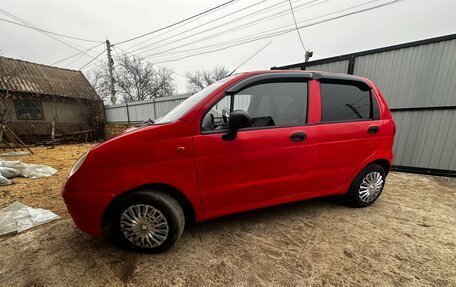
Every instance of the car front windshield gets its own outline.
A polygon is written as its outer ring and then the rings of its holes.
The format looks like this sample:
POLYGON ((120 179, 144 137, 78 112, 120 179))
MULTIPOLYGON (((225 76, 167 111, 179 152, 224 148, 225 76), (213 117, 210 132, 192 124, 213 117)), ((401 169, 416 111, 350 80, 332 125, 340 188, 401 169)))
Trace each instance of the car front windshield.
POLYGON ((181 118, 185 114, 194 106, 197 104, 207 96, 234 76, 235 75, 228 77, 214 83, 200 91, 191 96, 185 100, 165 115, 154 122, 156 124, 161 124, 173 122, 181 118))

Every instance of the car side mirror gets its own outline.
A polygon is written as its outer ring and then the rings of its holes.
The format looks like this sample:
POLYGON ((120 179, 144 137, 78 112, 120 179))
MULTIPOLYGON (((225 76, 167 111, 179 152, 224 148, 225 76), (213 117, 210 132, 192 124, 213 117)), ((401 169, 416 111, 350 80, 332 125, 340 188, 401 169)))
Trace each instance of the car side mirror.
POLYGON ((249 127, 251 122, 250 117, 246 111, 242 110, 236 110, 232 112, 231 112, 229 116, 229 129, 228 133, 223 135, 222 138, 224 140, 232 140, 236 138, 238 130, 244 128, 249 127))

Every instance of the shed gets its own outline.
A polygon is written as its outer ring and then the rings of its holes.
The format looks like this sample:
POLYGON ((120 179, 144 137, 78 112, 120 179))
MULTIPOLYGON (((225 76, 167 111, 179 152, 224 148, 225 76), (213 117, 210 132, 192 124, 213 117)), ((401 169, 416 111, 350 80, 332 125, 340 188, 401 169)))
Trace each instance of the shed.
POLYGON ((34 143, 51 140, 78 139, 88 138, 97 139, 103 136, 103 132, 105 119, 102 101, 81 71, 71 70, 4 57, 0 57, 0 123, 5 124, 10 128, 25 142, 34 143))

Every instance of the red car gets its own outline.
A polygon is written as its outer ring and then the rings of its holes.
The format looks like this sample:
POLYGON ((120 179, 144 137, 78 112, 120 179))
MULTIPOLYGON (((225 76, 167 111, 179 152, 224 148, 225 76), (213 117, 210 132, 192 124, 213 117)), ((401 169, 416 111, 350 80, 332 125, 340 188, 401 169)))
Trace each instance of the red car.
POLYGON ((168 249, 180 238, 186 222, 197 222, 224 215, 274 205, 328 195, 344 195, 351 205, 361 207, 370 205, 380 196, 393 158, 392 148, 395 131, 395 125, 381 92, 370 80, 352 75, 302 71, 276 71, 253 72, 231 76, 215 83, 190 97, 163 117, 140 127, 132 129, 91 149, 76 162, 62 191, 63 198, 76 225, 84 232, 99 236, 107 236, 123 246, 137 251, 158 252, 168 249))

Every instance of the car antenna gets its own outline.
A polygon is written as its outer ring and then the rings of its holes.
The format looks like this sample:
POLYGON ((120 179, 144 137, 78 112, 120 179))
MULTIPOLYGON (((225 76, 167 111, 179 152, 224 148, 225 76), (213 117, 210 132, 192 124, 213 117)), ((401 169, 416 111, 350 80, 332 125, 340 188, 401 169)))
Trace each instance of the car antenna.
POLYGON ((273 42, 271 41, 269 42, 259 50, 247 59, 237 67, 230 73, 227 76, 227 77, 230 76, 238 69, 247 62, 255 56, 264 49, 270 44, 273 42))

